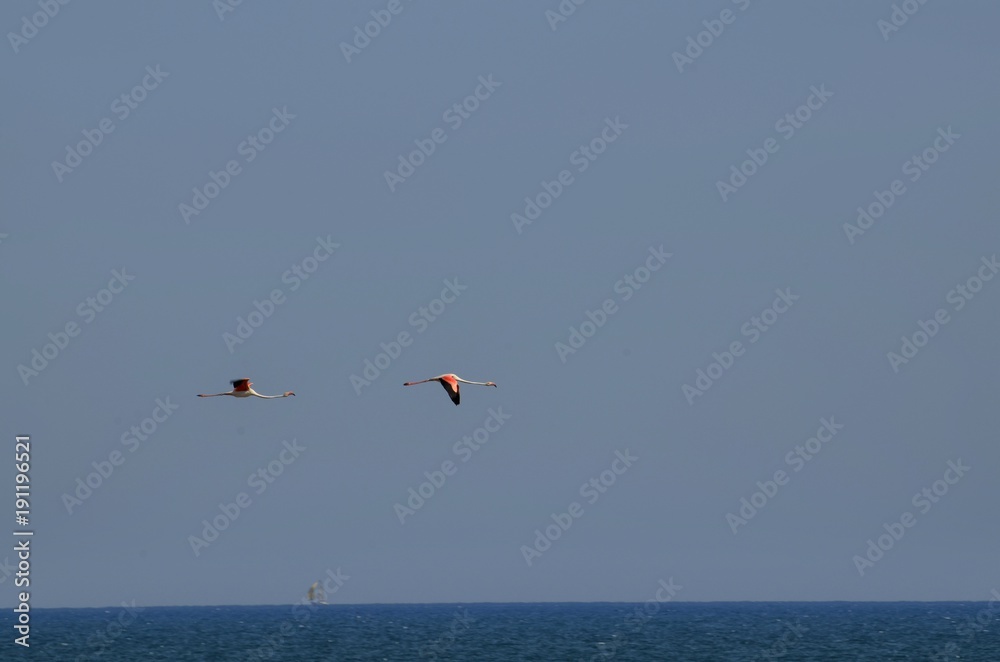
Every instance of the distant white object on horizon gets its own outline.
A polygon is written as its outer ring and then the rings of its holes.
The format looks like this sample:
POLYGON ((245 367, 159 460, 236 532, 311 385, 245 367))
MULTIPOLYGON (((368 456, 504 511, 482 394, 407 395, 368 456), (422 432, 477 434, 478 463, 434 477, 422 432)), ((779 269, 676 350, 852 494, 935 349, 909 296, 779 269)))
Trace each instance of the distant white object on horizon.
POLYGON ((309 588, 307 594, 308 601, 312 604, 319 604, 323 605, 327 604, 325 592, 322 586, 319 585, 319 582, 314 582, 309 588))

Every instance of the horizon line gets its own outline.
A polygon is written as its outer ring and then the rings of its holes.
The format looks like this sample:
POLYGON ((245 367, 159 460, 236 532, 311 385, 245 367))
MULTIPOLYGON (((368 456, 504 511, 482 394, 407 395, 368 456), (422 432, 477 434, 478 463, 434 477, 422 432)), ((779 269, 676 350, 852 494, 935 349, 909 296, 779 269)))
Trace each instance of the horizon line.
MULTIPOLYGON (((575 605, 610 604, 632 605, 643 604, 654 599, 634 601, 610 600, 578 601, 473 601, 429 602, 371 602, 314 604, 307 602, 238 604, 185 604, 137 605, 142 609, 171 608, 211 608, 234 607, 290 607, 299 606, 332 607, 454 605, 575 605)), ((978 603, 988 604, 997 600, 944 599, 934 600, 895 599, 877 600, 818 600, 677 600, 657 601, 662 605, 673 604, 829 604, 834 603, 857 604, 885 604, 978 603)), ((104 605, 89 607, 72 607, 68 606, 50 607, 32 607, 33 611, 64 609, 121 609, 122 605, 104 605)))

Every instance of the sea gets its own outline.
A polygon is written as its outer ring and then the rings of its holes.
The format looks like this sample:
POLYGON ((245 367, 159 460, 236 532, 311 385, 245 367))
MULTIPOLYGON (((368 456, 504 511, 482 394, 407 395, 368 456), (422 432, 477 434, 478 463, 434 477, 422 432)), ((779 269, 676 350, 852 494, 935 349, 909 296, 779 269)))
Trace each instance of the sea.
POLYGON ((970 602, 913 603, 791 602, 649 603, 587 603, 219 606, 215 607, 147 607, 128 605, 108 608, 31 610, 29 649, 15 644, 14 617, 9 609, 1 616, 8 639, 1 647, 0 660, 184 661, 459 660, 479 661, 530 660, 737 662, 758 660, 827 661, 950 660, 1000 662, 1000 603, 970 602))

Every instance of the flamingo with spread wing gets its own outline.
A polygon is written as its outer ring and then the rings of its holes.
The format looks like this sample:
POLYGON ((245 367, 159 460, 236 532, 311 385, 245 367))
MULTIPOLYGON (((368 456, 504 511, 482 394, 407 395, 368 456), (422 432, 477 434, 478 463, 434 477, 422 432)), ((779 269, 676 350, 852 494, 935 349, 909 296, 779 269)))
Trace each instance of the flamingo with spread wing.
POLYGON ((439 376, 424 380, 413 382, 406 382, 403 386, 410 386, 423 383, 435 381, 439 382, 444 387, 452 401, 456 406, 460 404, 460 396, 459 383, 498 387, 495 383, 490 381, 484 382, 477 382, 465 380, 454 374, 444 374, 439 376))
POLYGON ((230 381, 234 389, 228 392, 213 394, 198 394, 198 397, 206 397, 231 396, 241 398, 252 397, 256 397, 264 399, 270 399, 283 398, 291 396, 295 396, 295 393, 290 391, 286 392, 282 395, 261 395, 252 389, 252 383, 249 378, 244 378, 230 381))

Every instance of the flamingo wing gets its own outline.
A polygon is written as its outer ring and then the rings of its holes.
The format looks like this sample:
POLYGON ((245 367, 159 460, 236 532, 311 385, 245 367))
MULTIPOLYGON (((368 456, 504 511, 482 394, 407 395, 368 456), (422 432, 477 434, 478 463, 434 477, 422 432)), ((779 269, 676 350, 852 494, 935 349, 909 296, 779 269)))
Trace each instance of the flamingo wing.
POLYGON ((234 380, 230 381, 235 391, 249 391, 250 389, 249 383, 250 383, 249 378, 244 378, 242 379, 234 380))
POLYGON ((452 376, 441 376, 440 382, 447 392, 452 401, 456 406, 460 404, 460 397, 459 384, 452 376))

